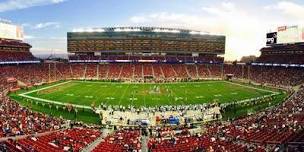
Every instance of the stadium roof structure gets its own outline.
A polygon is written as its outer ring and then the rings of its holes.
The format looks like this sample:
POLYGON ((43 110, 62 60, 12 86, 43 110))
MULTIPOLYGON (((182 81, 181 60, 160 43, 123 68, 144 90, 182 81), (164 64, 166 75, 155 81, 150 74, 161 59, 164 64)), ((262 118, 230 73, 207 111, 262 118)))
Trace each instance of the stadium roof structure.
POLYGON ((191 34, 194 35, 219 35, 217 34, 211 34, 208 32, 201 31, 195 30, 186 29, 176 28, 155 27, 148 27, 140 26, 138 27, 110 27, 92 28, 77 28, 72 31, 73 32, 111 32, 146 32, 171 33, 191 34))
POLYGON ((76 29, 67 33, 67 51, 70 53, 75 53, 72 55, 92 55, 96 57, 103 55, 115 54, 117 53, 122 55, 131 54, 143 55, 144 54, 155 55, 157 54, 163 56, 167 54, 176 54, 189 56, 197 56, 208 55, 214 57, 225 53, 225 47, 226 37, 223 35, 215 35, 208 33, 194 30, 174 28, 150 27, 105 27, 103 28, 90 28, 76 29))

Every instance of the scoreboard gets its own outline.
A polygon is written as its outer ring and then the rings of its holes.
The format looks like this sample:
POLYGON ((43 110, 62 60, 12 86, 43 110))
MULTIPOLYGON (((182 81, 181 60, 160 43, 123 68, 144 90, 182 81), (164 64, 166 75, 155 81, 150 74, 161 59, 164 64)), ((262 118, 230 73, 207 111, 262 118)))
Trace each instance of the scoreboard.
POLYGON ((270 45, 277 44, 277 32, 270 32, 272 33, 267 33, 266 37, 267 39, 266 45, 270 45))
POLYGON ((19 40, 23 40, 23 38, 24 36, 22 27, 8 23, 0 22, 0 39, 8 39, 19 40))
POLYGON ((296 26, 282 26, 278 27, 277 32, 275 32, 267 33, 266 36, 267 40, 266 45, 281 44, 298 43, 304 42, 304 27, 302 26, 294 25, 296 26))
POLYGON ((303 35, 303 28, 298 26, 281 26, 283 27, 278 27, 278 43, 280 43, 278 44, 287 43, 304 42, 303 35))

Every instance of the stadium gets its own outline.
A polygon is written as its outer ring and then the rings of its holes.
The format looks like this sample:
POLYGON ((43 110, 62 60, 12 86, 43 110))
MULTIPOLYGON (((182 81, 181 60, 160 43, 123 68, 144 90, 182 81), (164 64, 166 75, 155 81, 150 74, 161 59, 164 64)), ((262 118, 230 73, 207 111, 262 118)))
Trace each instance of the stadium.
POLYGON ((226 36, 195 30, 181 28, 141 26, 92 28, 81 28, 66 32, 68 59, 41 59, 31 53, 32 45, 24 41, 24 33, 22 27, 11 23, 0 21, 0 151, 9 152, 47 152, 52 151, 61 152, 65 151, 120 152, 126 151, 135 152, 197 152, 214 151, 218 152, 243 151, 269 152, 276 151, 304 151, 304 111, 304 26, 282 26, 264 35, 267 40, 260 50, 261 54, 256 60, 246 63, 238 62, 227 62, 223 59, 226 52, 226 36))

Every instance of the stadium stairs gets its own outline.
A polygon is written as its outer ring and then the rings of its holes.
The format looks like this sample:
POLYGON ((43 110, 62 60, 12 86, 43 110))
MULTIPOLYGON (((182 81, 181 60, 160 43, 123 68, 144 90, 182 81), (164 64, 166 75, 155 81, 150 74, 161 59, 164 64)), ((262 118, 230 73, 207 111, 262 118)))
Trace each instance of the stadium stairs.
POLYGON ((94 141, 90 144, 81 150, 81 152, 87 152, 92 151, 101 143, 104 138, 105 137, 101 136, 99 137, 94 141))
POLYGON ((141 151, 144 152, 148 152, 148 151, 149 147, 148 149, 149 136, 141 136, 141 151))
POLYGON ((108 129, 109 128, 105 128, 100 132, 102 132, 101 136, 97 138, 97 139, 87 146, 81 150, 81 152, 85 152, 92 151, 95 149, 96 149, 97 146, 101 144, 102 141, 109 135, 114 133, 114 130, 108 129))

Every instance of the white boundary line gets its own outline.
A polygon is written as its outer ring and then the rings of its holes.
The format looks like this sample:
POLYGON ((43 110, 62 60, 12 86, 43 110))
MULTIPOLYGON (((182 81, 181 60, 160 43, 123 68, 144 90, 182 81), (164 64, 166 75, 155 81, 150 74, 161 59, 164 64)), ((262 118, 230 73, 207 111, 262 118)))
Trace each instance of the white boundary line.
MULTIPOLYGON (((48 103, 52 103, 54 104, 66 106, 67 105, 73 105, 74 107, 88 109, 93 109, 89 106, 80 105, 74 104, 69 104, 56 101, 52 100, 44 99, 27 95, 28 94, 39 91, 48 89, 54 87, 66 84, 72 82, 91 83, 100 83, 109 84, 112 82, 100 82, 82 81, 75 81, 69 80, 71 81, 68 81, 60 83, 42 88, 19 94, 18 95, 23 97, 31 99, 48 103)), ((267 95, 266 95, 254 98, 237 101, 239 103, 247 102, 264 97, 268 97, 273 96, 278 94, 280 93, 268 90, 245 85, 240 84, 226 81, 208 81, 202 83, 218 82, 223 82, 248 88, 272 93, 273 94, 267 95)), ((192 83, 201 83, 203 82, 189 82, 192 83)), ((224 105, 230 103, 221 103, 224 105)), ((124 84, 131 84, 129 83, 121 83, 124 84)), ((178 83, 182 83, 184 82, 180 82, 178 83)), ((154 84, 156 83, 152 83, 150 84, 154 84)), ((133 83, 136 84, 138 83, 133 83)), ((140 84, 139 82, 138 84, 140 84)), ((147 84, 146 82, 145 84, 147 84)), ((166 84, 165 82, 164 84, 166 84)), ((176 82, 175 84, 177 84, 176 82)))
POLYGON ((19 94, 20 95, 24 95, 39 91, 44 90, 58 86, 68 83, 73 82, 71 81, 68 81, 60 83, 45 87, 38 89, 37 89, 27 92, 19 94))
POLYGON ((56 101, 52 100, 44 99, 36 97, 33 97, 26 94, 28 94, 39 91, 51 88, 62 85, 72 82, 73 81, 68 81, 64 82, 53 85, 38 89, 23 93, 17 95, 27 98, 32 99, 37 101, 41 101, 43 102, 55 104, 60 105, 66 106, 67 105, 73 105, 74 107, 88 109, 93 109, 89 106, 80 105, 74 104, 69 104, 56 101))
MULTIPOLYGON (((234 85, 242 86, 243 87, 257 90, 266 92, 270 92, 272 94, 256 97, 257 98, 253 98, 242 100, 236 101, 237 104, 249 102, 251 102, 258 99, 258 100, 261 99, 274 96, 279 94, 279 92, 277 92, 273 91, 260 88, 252 87, 253 86, 243 85, 241 84, 228 81, 224 81, 224 82, 234 85)), ((220 105, 224 106, 232 104, 231 102, 229 103, 223 103, 220 105)))
POLYGON ((274 94, 279 92, 275 92, 273 91, 260 88, 252 87, 253 86, 244 85, 237 83, 227 81, 223 81, 223 82, 230 83, 231 84, 240 86, 248 88, 257 90, 267 92, 273 93, 274 94))
POLYGON ((88 109, 93 109, 89 106, 80 105, 74 104, 70 104, 59 102, 57 101, 44 99, 30 96, 22 94, 19 94, 19 96, 20 96, 31 99, 44 102, 49 103, 60 105, 66 106, 67 105, 73 105, 74 107, 88 109))

